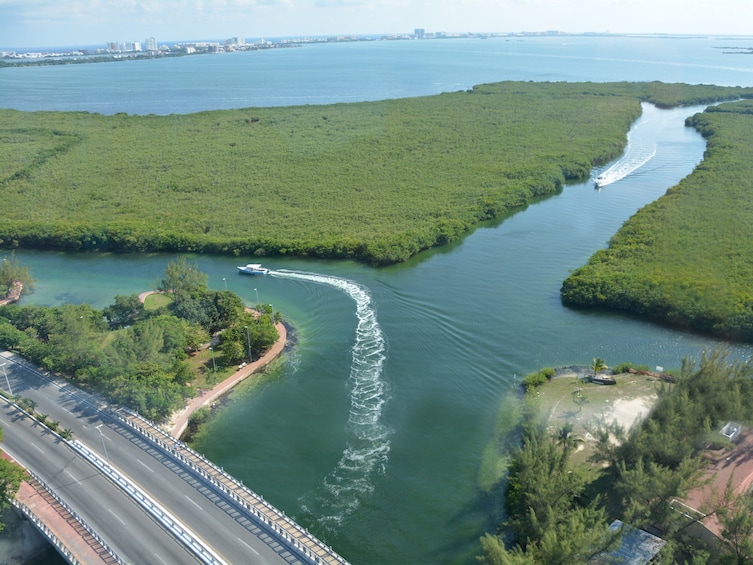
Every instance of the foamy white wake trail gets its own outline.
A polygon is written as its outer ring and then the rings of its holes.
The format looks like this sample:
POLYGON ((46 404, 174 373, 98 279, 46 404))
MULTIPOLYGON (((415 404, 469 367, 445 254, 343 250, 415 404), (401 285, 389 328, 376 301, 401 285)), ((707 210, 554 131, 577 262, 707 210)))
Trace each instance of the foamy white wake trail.
POLYGON ((382 411, 386 395, 386 386, 382 378, 382 368, 385 357, 385 342, 367 289, 351 281, 332 276, 284 270, 270 272, 272 276, 304 280, 328 285, 341 289, 354 300, 356 307, 357 326, 349 381, 351 385, 350 408, 348 420, 350 435, 340 461, 324 480, 321 493, 314 493, 315 501, 301 501, 305 508, 316 504, 316 514, 323 523, 337 525, 351 512, 360 505, 362 499, 373 492, 373 476, 385 471, 390 445, 388 428, 381 423, 382 411))
POLYGON ((595 181, 599 187, 603 187, 618 181, 622 179, 642 167, 652 159, 656 154, 657 148, 656 143, 646 144, 632 140, 632 132, 628 134, 628 144, 624 156, 597 177, 595 181))

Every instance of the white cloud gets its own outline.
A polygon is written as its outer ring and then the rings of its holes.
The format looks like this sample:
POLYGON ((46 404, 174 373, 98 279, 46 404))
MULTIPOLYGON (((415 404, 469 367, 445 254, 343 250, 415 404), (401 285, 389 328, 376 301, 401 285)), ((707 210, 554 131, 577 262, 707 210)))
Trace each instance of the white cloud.
POLYGON ((361 33, 399 33, 422 27, 429 31, 530 31, 554 29, 573 32, 593 31, 734 34, 751 33, 746 17, 750 0, 715 0, 714 9, 710 11, 708 0, 0 0, 0 39, 3 48, 48 45, 102 44, 107 41, 141 38, 152 35, 161 41, 187 39, 216 39, 238 35, 249 37, 361 33))

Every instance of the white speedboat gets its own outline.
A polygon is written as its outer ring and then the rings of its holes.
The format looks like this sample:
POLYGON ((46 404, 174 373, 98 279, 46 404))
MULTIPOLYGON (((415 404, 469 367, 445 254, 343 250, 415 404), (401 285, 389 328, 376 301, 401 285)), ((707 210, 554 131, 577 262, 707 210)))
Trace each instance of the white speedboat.
POLYGON ((241 274, 258 275, 266 275, 270 273, 270 269, 265 268, 260 265, 262 264, 246 264, 248 265, 236 267, 241 274))
POLYGON ((607 178, 606 174, 601 174, 594 179, 595 188, 600 188, 604 186, 607 182, 607 178))

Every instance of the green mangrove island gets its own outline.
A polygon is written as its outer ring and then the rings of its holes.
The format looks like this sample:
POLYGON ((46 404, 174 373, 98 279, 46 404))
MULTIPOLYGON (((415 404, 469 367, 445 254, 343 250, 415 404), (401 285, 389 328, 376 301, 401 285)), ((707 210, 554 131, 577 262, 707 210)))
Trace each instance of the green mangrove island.
POLYGON ((644 207, 627 222, 610 241, 609 247, 596 253, 587 264, 573 273, 562 285, 562 297, 565 304, 620 309, 701 331, 748 341, 753 340, 753 148, 750 135, 753 130, 753 101, 744 100, 710 108, 688 120, 708 141, 704 160, 695 171, 660 199, 644 207))
POLYGON ((2 110, 0 180, 7 210, 0 220, 0 246, 76 250, 199 252, 265 256, 286 255, 360 260, 376 265, 404 261, 419 251, 458 239, 480 221, 499 217, 538 197, 558 192, 566 181, 586 178, 592 168, 618 156, 626 144, 626 132, 640 113, 641 100, 664 106, 705 103, 753 95, 753 89, 658 83, 540 83, 508 82, 479 86, 467 91, 407 99, 333 105, 210 111, 190 115, 140 116, 2 110))

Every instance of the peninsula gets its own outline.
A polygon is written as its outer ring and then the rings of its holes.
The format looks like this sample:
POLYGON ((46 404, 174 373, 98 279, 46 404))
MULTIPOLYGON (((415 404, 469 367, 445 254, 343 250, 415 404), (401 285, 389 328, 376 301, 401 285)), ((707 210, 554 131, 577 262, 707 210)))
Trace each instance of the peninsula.
POLYGON ((607 308, 627 311, 677 326, 748 342, 753 340, 753 209, 749 204, 753 190, 753 148, 749 133, 753 127, 753 101, 744 100, 710 108, 688 120, 707 140, 707 149, 703 163, 692 173, 658 200, 638 211, 612 238, 608 248, 595 253, 586 265, 572 273, 564 283, 561 292, 564 303, 572 306, 607 308))
POLYGON ((497 218, 540 197, 557 193, 567 181, 587 178, 592 168, 617 157, 625 146, 628 128, 639 115, 641 100, 665 106, 729 100, 753 95, 753 89, 658 83, 551 83, 507 82, 479 86, 467 91, 415 98, 333 105, 210 111, 191 115, 139 116, 1 110, 2 128, 0 180, 5 197, 14 201, 14 215, 0 218, 0 246, 72 250, 199 252, 259 256, 289 256, 352 259, 379 265, 403 261, 425 249, 457 240, 483 220, 497 218))

